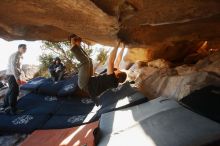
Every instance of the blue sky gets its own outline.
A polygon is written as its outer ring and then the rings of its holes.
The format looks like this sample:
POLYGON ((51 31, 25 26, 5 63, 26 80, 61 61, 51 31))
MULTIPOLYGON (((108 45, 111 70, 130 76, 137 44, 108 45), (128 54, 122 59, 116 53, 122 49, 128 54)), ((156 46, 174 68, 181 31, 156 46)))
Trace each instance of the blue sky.
POLYGON ((38 65, 39 63, 38 59, 40 54, 42 54, 42 52, 40 46, 42 45, 41 41, 26 41, 22 40, 16 41, 9 41, 9 42, 4 40, 0 38, 0 70, 3 70, 7 68, 8 59, 9 57, 12 53, 17 51, 17 46, 22 43, 25 43, 27 46, 27 51, 24 55, 23 65, 24 64, 29 64, 38 65))

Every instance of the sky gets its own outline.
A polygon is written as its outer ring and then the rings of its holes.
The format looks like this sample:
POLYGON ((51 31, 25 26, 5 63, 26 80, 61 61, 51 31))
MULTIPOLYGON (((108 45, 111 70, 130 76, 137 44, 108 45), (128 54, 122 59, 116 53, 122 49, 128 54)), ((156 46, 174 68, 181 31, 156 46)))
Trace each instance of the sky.
MULTIPOLYGON (((27 50, 25 54, 23 59, 22 64, 37 65, 39 65, 39 57, 43 52, 41 48, 42 44, 43 45, 41 41, 27 41, 21 40, 11 41, 7 41, 3 39, 0 38, 0 71, 3 70, 7 69, 8 60, 11 54, 17 51, 18 49, 18 45, 21 44, 26 44, 27 46, 27 50)), ((111 51, 112 47, 100 45, 101 44, 95 44, 95 45, 91 47, 96 50, 97 49, 104 48, 111 51)), ((92 59, 95 60, 96 58, 97 53, 95 53, 94 55, 93 53, 92 59)), ((126 54, 127 50, 125 50, 124 54, 126 54)))
POLYGON ((11 54, 17 51, 18 47, 18 45, 23 43, 27 45, 27 51, 24 55, 24 58, 22 64, 39 65, 39 60, 38 62, 39 57, 42 53, 41 46, 42 45, 41 41, 26 41, 22 40, 14 41, 7 41, 5 40, 0 38, 0 71, 5 69, 7 68, 8 60, 11 54))

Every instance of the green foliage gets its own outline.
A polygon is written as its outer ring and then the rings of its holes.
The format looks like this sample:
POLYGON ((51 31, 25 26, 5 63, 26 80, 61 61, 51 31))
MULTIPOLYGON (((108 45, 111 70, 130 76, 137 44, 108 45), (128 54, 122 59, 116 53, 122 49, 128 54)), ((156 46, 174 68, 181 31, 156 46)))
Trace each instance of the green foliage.
POLYGON ((41 49, 43 50, 43 54, 39 57, 40 64, 41 63, 39 72, 35 75, 38 76, 44 76, 49 77, 48 68, 52 63, 55 57, 59 57, 62 61, 62 62, 66 68, 66 72, 68 73, 72 73, 72 72, 76 71, 76 62, 74 61, 74 57, 71 51, 70 50, 70 46, 69 42, 56 42, 42 41, 43 45, 42 44, 41 49))
POLYGON ((41 63, 39 71, 33 76, 36 77, 41 76, 48 77, 50 76, 48 72, 48 66, 53 62, 53 58, 54 58, 52 54, 42 54, 39 58, 39 60, 41 63))
MULTIPOLYGON (((40 67, 40 71, 34 76, 43 76, 47 77, 49 76, 48 69, 49 66, 52 62, 55 57, 59 57, 66 68, 66 72, 68 73, 72 73, 77 71, 77 62, 73 54, 70 50, 71 47, 69 42, 55 42, 43 41, 43 45, 41 47, 44 53, 39 57, 39 60, 41 64, 40 67)), ((104 64, 107 58, 107 53, 108 51, 104 49, 95 50, 89 45, 85 43, 82 43, 82 47, 87 54, 91 57, 94 54, 98 54, 96 58, 99 63, 99 65, 104 64), (100 52, 95 52, 95 51, 99 51, 100 52)))
POLYGON ((53 61, 54 56, 51 54, 42 54, 39 58, 40 63, 41 61, 41 68, 47 68, 53 61))
POLYGON ((106 61, 108 56, 107 55, 108 51, 104 49, 100 49, 99 54, 97 56, 97 61, 99 61, 100 65, 103 65, 106 61))
POLYGON ((81 45, 84 50, 87 54, 87 55, 91 57, 93 52, 93 50, 90 45, 83 43, 81 44, 83 45, 81 45))

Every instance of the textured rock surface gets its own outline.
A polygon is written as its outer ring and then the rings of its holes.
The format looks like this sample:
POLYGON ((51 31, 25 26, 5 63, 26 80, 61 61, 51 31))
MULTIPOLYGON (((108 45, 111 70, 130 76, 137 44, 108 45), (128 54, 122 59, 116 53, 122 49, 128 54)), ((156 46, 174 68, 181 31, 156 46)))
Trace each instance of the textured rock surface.
MULTIPOLYGON (((34 76, 39 70, 39 66, 31 65, 24 64, 26 65, 22 65, 21 80, 25 81, 28 80, 32 79, 34 76)), ((6 70, 2 70, 4 71, 0 71, 0 80, 5 80, 6 78, 6 70)))
MULTIPOLYGON (((171 45, 162 45, 161 47, 151 48, 132 48, 128 49, 127 53, 125 56, 125 60, 129 62, 135 62, 138 60, 147 62, 162 58, 168 61, 176 63, 180 63, 193 64, 197 62, 199 60, 207 56, 212 49, 213 45, 210 42, 206 41, 181 41, 174 43, 171 45)), ((217 50, 219 49, 214 49, 217 50)))
POLYGON ((131 79, 136 80, 136 85, 142 93, 143 92, 149 99, 153 99, 162 96, 178 99, 179 100, 194 91, 202 88, 209 85, 215 85, 220 86, 220 63, 219 65, 220 59, 220 51, 215 53, 214 53, 203 59, 197 62, 195 65, 191 66, 184 65, 173 68, 164 68, 146 67, 138 69, 134 69, 134 71, 130 71, 129 76, 131 79))
POLYGON ((33 65, 22 65, 22 72, 23 70, 21 79, 25 80, 29 80, 33 78, 35 74, 39 71, 39 66, 33 65))
POLYGON ((33 0, 0 0, 0 36, 8 40, 15 39, 25 39, 30 40, 43 39, 55 41, 65 40, 70 33, 75 33, 86 39, 104 44, 114 44, 117 37, 131 46, 141 47, 141 46, 153 48, 165 48, 172 45, 186 40, 195 41, 206 40, 212 42, 219 42, 220 31, 219 27, 220 21, 220 1, 216 0, 211 0, 207 1, 203 0, 180 0, 176 1, 170 0, 165 1, 163 0, 100 0, 45 0, 41 1, 33 0))
POLYGON ((110 16, 105 13, 89 0, 44 0, 40 1, 34 0, 2 0, 0 3, 0 36, 8 40, 12 39, 41 40, 47 40, 58 41, 67 40, 68 34, 73 33, 79 35, 85 39, 92 40, 108 44, 114 42, 116 38, 116 34, 118 30, 118 22, 115 17, 110 16))
POLYGON ((18 146, 21 142, 22 141, 26 138, 26 135, 22 134, 24 135, 20 134, 14 134, 12 135, 4 136, 0 136, 0 145, 3 146, 18 146))

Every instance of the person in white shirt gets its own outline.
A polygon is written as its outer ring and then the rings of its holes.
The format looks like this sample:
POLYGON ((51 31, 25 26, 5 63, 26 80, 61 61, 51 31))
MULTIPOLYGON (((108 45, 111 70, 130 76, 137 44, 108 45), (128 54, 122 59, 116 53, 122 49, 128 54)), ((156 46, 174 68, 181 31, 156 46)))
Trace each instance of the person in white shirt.
POLYGON ((22 56, 26 51, 26 44, 21 44, 19 45, 18 46, 18 51, 12 54, 9 59, 8 66, 6 73, 9 86, 9 88, 4 99, 4 103, 2 109, 1 107, 1 111, 3 111, 10 114, 16 114, 17 108, 16 110, 17 98, 19 94, 19 86, 21 83, 20 77, 21 73, 21 59, 24 57, 22 56))

